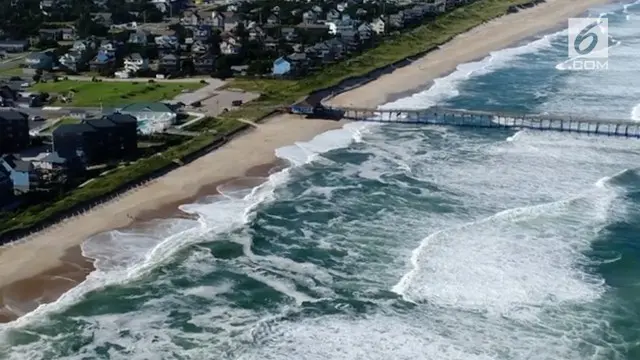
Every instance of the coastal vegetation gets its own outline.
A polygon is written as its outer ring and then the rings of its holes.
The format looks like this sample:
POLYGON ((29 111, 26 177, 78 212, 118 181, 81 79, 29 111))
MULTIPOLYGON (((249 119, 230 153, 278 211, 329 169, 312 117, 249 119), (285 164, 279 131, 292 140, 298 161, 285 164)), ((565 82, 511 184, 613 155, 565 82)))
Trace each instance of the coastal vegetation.
POLYGON ((205 85, 195 82, 185 82, 181 83, 175 82, 129 82, 113 81, 107 82, 63 80, 59 81, 40 82, 34 85, 30 88, 34 91, 44 92, 52 94, 56 93, 66 97, 71 92, 73 92, 73 99, 64 105, 83 107, 114 107, 122 105, 123 103, 146 102, 153 102, 172 98, 184 91, 192 91, 202 87, 205 85))
MULTIPOLYGON (((214 144, 224 142, 227 136, 249 126, 237 120, 242 118, 255 121, 266 116, 279 108, 300 100, 314 91, 336 85, 348 78, 365 76, 372 71, 395 63, 443 44, 457 35, 494 18, 507 14, 509 6, 523 4, 524 0, 481 0, 442 15, 410 31, 393 36, 378 46, 346 61, 328 66, 320 72, 300 80, 287 80, 244 78, 234 79, 228 87, 261 93, 260 98, 235 110, 222 114, 216 118, 205 119, 198 127, 202 130, 211 130, 148 158, 142 159, 97 178, 84 186, 51 201, 41 203, 19 211, 0 214, 0 239, 6 234, 21 230, 33 229, 55 219, 61 214, 104 198, 126 186, 147 178, 173 166, 178 166, 192 155, 214 144)), ((53 93, 75 92, 72 104, 78 106, 108 106, 122 103, 124 99, 133 101, 152 101, 173 97, 184 89, 192 90, 203 85, 194 83, 190 84, 166 83, 161 84, 114 82, 108 84, 100 82, 77 82, 63 81, 37 84, 35 90, 53 93)))

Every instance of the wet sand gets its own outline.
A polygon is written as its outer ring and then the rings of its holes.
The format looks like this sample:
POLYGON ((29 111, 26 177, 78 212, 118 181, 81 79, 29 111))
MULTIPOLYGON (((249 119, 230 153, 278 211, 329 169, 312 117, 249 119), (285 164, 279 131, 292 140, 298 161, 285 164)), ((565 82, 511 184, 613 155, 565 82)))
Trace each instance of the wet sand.
POLYGON ((52 302, 59 298, 63 294, 70 289, 85 280, 88 274, 94 270, 93 261, 83 256, 82 257, 80 246, 75 246, 67 250, 61 261, 61 265, 30 278, 18 281, 0 289, 0 323, 9 322, 37 308, 40 304, 52 302))

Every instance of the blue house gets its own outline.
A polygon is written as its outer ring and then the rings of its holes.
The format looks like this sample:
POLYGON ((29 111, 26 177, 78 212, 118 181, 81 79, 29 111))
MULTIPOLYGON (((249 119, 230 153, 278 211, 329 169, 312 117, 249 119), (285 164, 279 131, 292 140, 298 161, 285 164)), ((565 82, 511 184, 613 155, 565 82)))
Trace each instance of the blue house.
POLYGON ((273 66, 272 75, 279 76, 285 75, 289 73, 292 69, 292 65, 290 61, 285 57, 280 57, 273 62, 273 66))
POLYGON ((101 72, 107 70, 115 68, 115 59, 114 55, 106 51, 100 50, 96 56, 90 63, 90 67, 91 71, 97 72, 101 72))
POLYGON ((37 175, 31 162, 21 160, 13 155, 4 155, 0 160, 0 166, 2 166, 5 173, 8 173, 13 185, 13 189, 14 193, 25 193, 31 190, 37 182, 37 175))

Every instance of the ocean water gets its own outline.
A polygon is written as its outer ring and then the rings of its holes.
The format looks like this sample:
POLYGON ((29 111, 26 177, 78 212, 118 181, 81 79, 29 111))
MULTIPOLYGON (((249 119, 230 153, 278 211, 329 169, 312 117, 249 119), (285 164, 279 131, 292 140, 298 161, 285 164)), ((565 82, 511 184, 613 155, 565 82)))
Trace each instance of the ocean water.
MULTIPOLYGON (((141 229, 104 233, 86 241, 83 253, 96 259, 96 270, 87 281, 55 302, 0 328, 0 359, 274 359, 384 359, 475 360, 640 359, 640 142, 636 140, 548 132, 350 124, 345 127, 278 150, 276 155, 292 164, 288 169, 272 174, 263 185, 247 191, 222 186, 223 193, 180 208, 198 219, 160 219, 141 229)), ((435 82, 434 87, 386 106, 423 107, 436 104, 475 109, 568 113, 640 120, 640 93, 637 57, 640 53, 640 5, 611 5, 591 11, 609 17, 612 43, 609 72, 572 72, 562 70, 566 46, 565 33, 553 34, 515 48, 498 51, 480 62, 461 65, 456 72, 435 82)))

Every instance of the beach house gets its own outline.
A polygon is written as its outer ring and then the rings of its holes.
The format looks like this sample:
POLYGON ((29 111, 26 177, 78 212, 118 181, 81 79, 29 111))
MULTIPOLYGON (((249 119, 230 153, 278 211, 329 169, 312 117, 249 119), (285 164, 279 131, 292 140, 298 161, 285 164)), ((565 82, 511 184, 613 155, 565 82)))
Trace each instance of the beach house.
POLYGON ((134 117, 121 114, 111 114, 100 118, 86 119, 78 124, 64 124, 56 128, 52 134, 54 151, 64 158, 69 159, 81 158, 89 164, 96 164, 120 159, 137 154, 137 121, 134 117))
POLYGON ((30 145, 29 128, 28 119, 26 115, 17 111, 11 110, 9 111, 0 111, 0 154, 5 154, 18 152, 26 148, 30 145))
POLYGON ((177 113, 163 103, 157 102, 155 103, 137 103, 126 106, 119 110, 120 114, 130 115, 136 119, 138 128, 142 133, 151 133, 161 131, 176 123, 177 119, 177 113))
POLYGON ((78 123, 80 124, 63 124, 54 129, 52 133, 53 151, 57 152, 60 156, 66 159, 71 159, 80 158, 84 160, 88 163, 95 163, 100 156, 101 149, 97 131, 92 127, 86 124, 78 123))
POLYGON ((36 169, 40 169, 46 171, 50 171, 67 168, 67 160, 58 155, 56 152, 46 152, 40 154, 30 161, 36 169))
POLYGON ((28 161, 24 161, 14 155, 4 155, 0 160, 0 166, 3 167, 5 172, 8 173, 13 185, 13 189, 14 193, 19 194, 29 192, 36 185, 38 178, 32 163, 28 161))
POLYGON ((289 61, 286 57, 280 57, 273 62, 272 71, 272 75, 277 76, 282 76, 287 74, 290 73, 292 67, 291 63, 290 59, 289 61))

